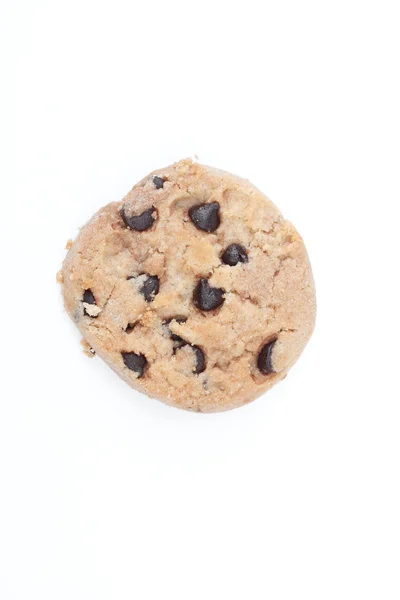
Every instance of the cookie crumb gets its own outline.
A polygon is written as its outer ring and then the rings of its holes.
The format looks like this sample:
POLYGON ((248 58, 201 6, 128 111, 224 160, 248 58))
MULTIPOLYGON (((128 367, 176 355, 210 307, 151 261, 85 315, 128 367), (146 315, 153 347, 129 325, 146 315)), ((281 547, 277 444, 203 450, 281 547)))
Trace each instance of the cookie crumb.
POLYGON ((101 308, 94 304, 90 304, 86 302, 83 302, 83 306, 85 310, 85 314, 93 318, 95 318, 99 315, 102 310, 101 308))
POLYGON ((73 244, 73 240, 72 239, 68 239, 66 243, 65 248, 66 250, 70 250, 70 248, 71 248, 73 244))
POLYGON ((64 282, 62 269, 58 271, 56 275, 56 279, 57 283, 62 284, 64 282))

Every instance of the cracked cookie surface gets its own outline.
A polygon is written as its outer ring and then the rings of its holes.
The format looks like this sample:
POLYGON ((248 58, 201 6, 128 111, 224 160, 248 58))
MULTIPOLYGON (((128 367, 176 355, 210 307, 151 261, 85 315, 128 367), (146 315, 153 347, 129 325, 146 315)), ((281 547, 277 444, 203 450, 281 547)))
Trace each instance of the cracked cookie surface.
POLYGON ((120 376, 136 389, 176 407, 203 412, 222 411, 242 405, 254 399, 284 377, 301 353, 313 330, 315 318, 315 294, 311 270, 303 241, 292 225, 284 219, 273 203, 250 183, 233 175, 186 160, 153 172, 136 185, 121 202, 112 203, 101 209, 82 229, 70 248, 63 264, 61 278, 65 307, 89 346, 120 376))

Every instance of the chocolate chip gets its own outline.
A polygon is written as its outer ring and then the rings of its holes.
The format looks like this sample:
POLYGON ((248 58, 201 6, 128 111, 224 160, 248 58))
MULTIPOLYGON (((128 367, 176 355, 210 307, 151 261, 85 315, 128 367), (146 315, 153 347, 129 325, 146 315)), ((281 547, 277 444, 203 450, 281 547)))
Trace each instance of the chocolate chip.
POLYGON ((138 215, 130 216, 126 215, 124 208, 121 209, 120 214, 124 222, 130 229, 141 232, 150 228, 153 224, 155 220, 154 213, 156 212, 153 206, 142 213, 138 215))
POLYGON ((160 189, 163 188, 164 183, 166 180, 158 176, 154 176, 153 178, 153 182, 155 186, 156 189, 160 189))
POLYGON ((245 249, 242 245, 238 244, 231 244, 226 248, 221 257, 222 262, 228 265, 233 266, 237 265, 239 261, 240 262, 248 262, 248 258, 247 253, 245 249))
POLYGON ((213 202, 211 203, 201 204, 192 207, 189 211, 189 215, 192 221, 197 228, 204 231, 209 232, 213 232, 219 227, 220 223, 220 219, 219 212, 220 206, 218 202, 213 202))
POLYGON ((274 346, 276 342, 276 338, 263 346, 259 353, 257 361, 257 365, 259 369, 262 373, 267 375, 275 372, 272 366, 272 353, 274 346))
POLYGON ((147 364, 147 360, 143 354, 137 354, 133 352, 122 352, 121 354, 125 365, 127 368, 137 373, 138 375, 138 379, 142 377, 147 364))
POLYGON ((194 291, 193 296, 193 301, 196 307, 202 310, 207 311, 212 310, 220 306, 225 300, 224 296, 225 290, 220 288, 211 287, 208 282, 207 278, 201 278, 198 283, 194 291))
POLYGON ((125 332, 128 334, 132 333, 132 332, 137 324, 136 322, 134 323, 128 323, 128 324, 125 329, 125 332))
POLYGON ((159 278, 156 276, 148 276, 139 290, 140 293, 144 295, 146 301, 151 302, 154 298, 154 296, 158 294, 159 290, 159 278))
POLYGON ((205 370, 206 366, 205 356, 203 350, 202 352, 201 348, 195 345, 191 346, 195 353, 196 363, 195 367, 193 370, 194 374, 199 374, 205 370))
MULTIPOLYGON (((91 290, 87 288, 84 292, 82 302, 92 305, 96 305, 96 301, 94 296, 91 290)), ((88 313, 85 307, 84 306, 83 313, 84 315, 93 318, 97 318, 97 315, 92 315, 88 313)))
MULTIPOLYGON (((170 331, 170 337, 174 342, 178 342, 179 344, 180 345, 176 347, 180 347, 188 343, 182 338, 178 335, 170 331)), ((166 325, 168 326, 171 322, 171 321, 175 321, 178 323, 184 323, 188 320, 187 319, 186 317, 172 317, 166 321, 166 325)))
POLYGON ((182 338, 181 338, 178 340, 174 341, 173 346, 173 354, 175 354, 177 350, 187 345, 188 343, 187 341, 182 338))
POLYGON ((94 296, 91 290, 90 289, 86 289, 84 292, 83 297, 83 302, 87 303, 88 304, 96 304, 96 301, 94 296))

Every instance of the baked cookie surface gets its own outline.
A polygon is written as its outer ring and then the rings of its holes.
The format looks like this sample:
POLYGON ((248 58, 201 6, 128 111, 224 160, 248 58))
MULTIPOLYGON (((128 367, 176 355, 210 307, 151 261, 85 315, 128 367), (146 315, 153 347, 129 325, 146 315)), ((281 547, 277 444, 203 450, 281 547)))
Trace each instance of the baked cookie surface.
POLYGON ((153 172, 136 185, 121 202, 107 204, 82 229, 70 248, 63 264, 61 278, 65 308, 89 345, 121 377, 134 388, 171 405, 200 412, 217 412, 240 406, 254 399, 283 378, 302 352, 313 330, 315 318, 315 293, 310 265, 302 239, 291 224, 284 219, 273 203, 250 183, 233 175, 183 159, 170 167, 153 172))

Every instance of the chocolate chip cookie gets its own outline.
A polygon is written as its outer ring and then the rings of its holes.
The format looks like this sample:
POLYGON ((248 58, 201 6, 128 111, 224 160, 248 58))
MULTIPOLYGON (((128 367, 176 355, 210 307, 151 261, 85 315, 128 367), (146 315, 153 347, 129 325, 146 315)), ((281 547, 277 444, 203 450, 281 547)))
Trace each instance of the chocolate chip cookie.
POLYGON ((81 230, 65 258, 60 276, 66 310, 92 350, 108 363, 115 372, 134 388, 173 406, 201 412, 223 411, 248 403, 283 379, 301 353, 313 330, 315 318, 315 293, 310 265, 302 239, 269 199, 248 182, 230 174, 186 160, 156 171, 133 187, 121 202, 110 203, 99 211, 81 230))

